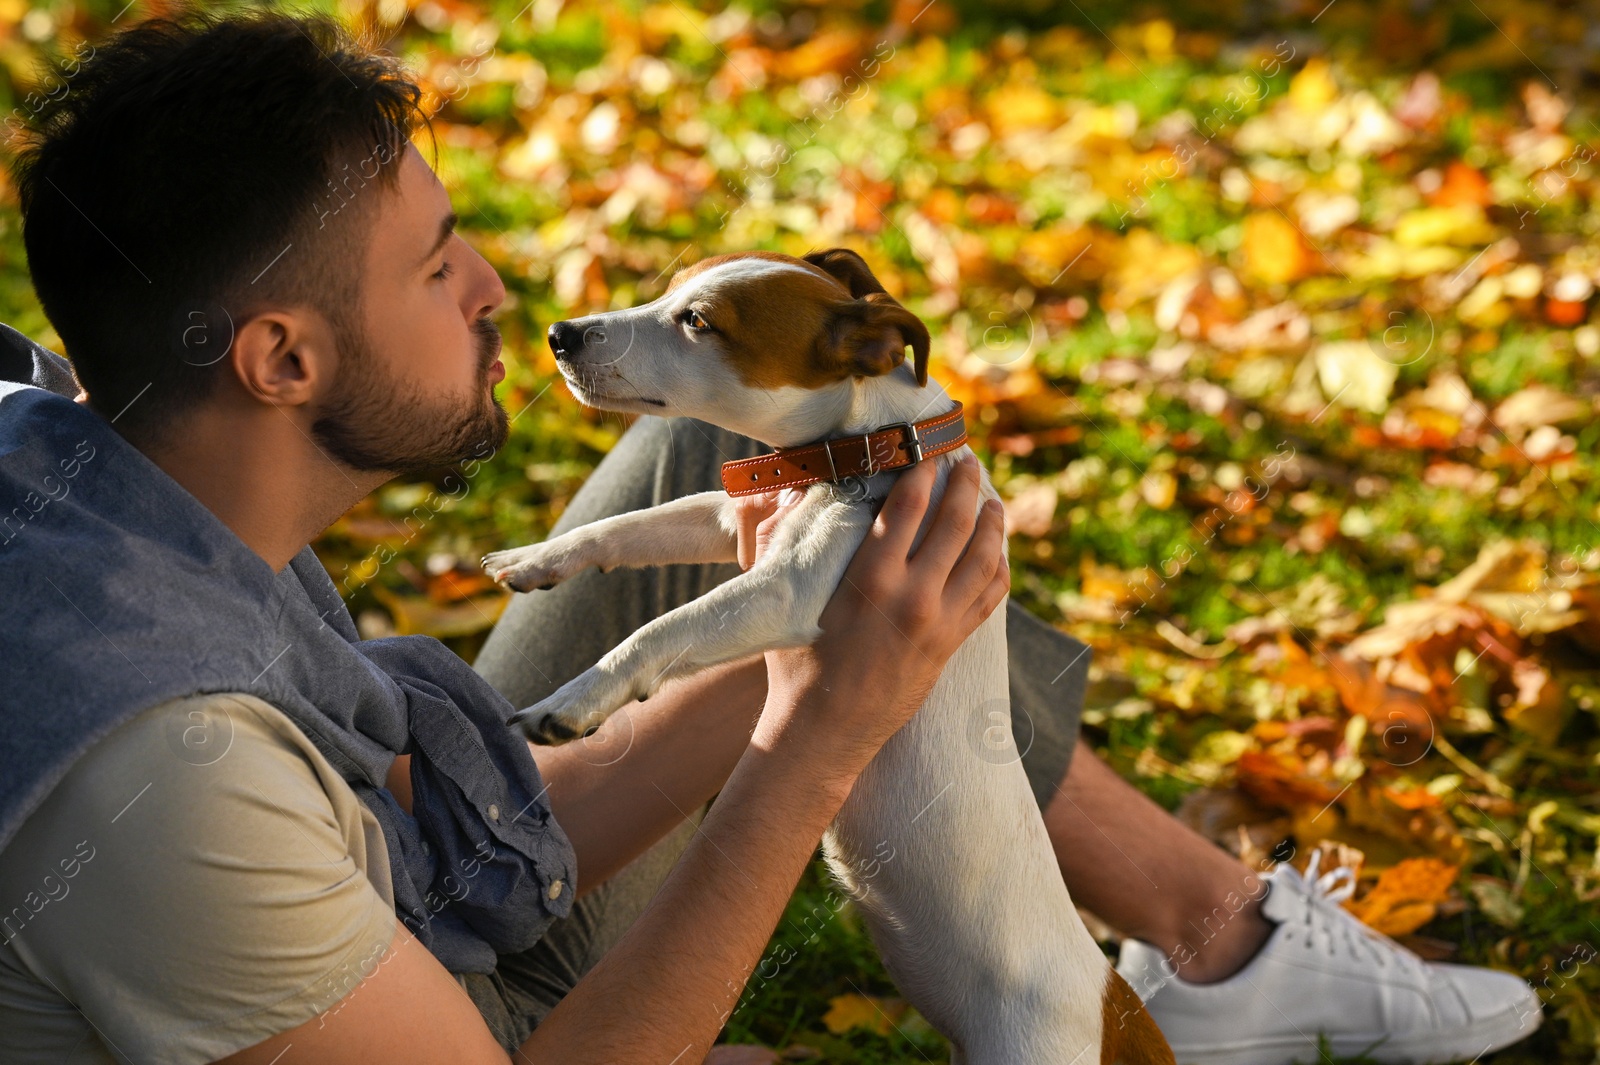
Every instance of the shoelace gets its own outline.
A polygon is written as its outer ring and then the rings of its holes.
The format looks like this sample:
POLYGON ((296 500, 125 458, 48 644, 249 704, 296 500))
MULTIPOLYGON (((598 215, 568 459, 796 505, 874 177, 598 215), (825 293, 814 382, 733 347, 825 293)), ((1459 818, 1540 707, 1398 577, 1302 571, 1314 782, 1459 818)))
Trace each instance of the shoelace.
POLYGON ((1318 876, 1324 851, 1319 849, 1312 853, 1302 880, 1309 890, 1315 888, 1315 893, 1330 903, 1340 903, 1353 897, 1356 885, 1356 878, 1354 870, 1346 866, 1338 867, 1318 876))
POLYGON ((1285 863, 1274 876, 1293 877, 1299 889, 1288 892, 1294 899, 1303 900, 1296 921, 1308 947, 1316 944, 1318 930, 1322 932, 1326 948, 1334 954, 1341 948, 1353 958, 1368 957, 1379 967, 1386 969, 1393 963, 1417 980, 1424 980, 1423 964, 1420 959, 1369 928, 1340 907, 1340 903, 1352 897, 1355 890, 1355 873, 1346 866, 1320 874, 1322 851, 1313 852, 1303 875, 1285 863))

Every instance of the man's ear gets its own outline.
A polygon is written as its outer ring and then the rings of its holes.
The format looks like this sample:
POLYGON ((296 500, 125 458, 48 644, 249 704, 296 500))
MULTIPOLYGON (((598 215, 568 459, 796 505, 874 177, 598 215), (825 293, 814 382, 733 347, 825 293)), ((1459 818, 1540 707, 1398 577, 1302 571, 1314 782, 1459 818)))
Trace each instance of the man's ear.
POLYGON ((930 335, 924 323, 886 293, 879 291, 860 298, 841 302, 832 310, 833 318, 824 343, 831 343, 831 350, 823 355, 843 367, 853 376, 882 376, 904 361, 905 346, 912 346, 916 380, 919 386, 926 385, 930 335))
POLYGON ((311 400, 315 391, 331 377, 331 367, 324 365, 329 354, 318 330, 308 330, 304 316, 291 312, 272 311, 251 317, 240 323, 231 339, 229 354, 233 374, 248 395, 259 401, 278 406, 298 406, 311 400))
POLYGON ((850 293, 852 297, 858 299, 874 293, 884 293, 885 289, 873 274, 864 259, 854 251, 844 248, 835 248, 806 255, 803 260, 825 271, 841 283, 850 293))

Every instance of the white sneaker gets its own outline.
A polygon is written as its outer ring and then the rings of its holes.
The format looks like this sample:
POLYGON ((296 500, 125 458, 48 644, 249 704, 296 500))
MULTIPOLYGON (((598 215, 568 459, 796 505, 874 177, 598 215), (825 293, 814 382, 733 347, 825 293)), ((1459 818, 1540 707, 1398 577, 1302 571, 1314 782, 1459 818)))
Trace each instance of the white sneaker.
POLYGON ((1217 983, 1193 984, 1181 979, 1159 949, 1131 938, 1123 941, 1117 970, 1140 995, 1182 1065, 1278 1065, 1318 1061, 1320 1035, 1336 1057, 1366 1053, 1378 1061, 1400 1065, 1432 1065, 1473 1059, 1529 1036, 1543 1019, 1535 990, 1514 975, 1479 967, 1429 963, 1369 928, 1337 905, 1354 887, 1335 873, 1310 882, 1285 864, 1263 877, 1271 885, 1262 905, 1262 915, 1278 924, 1258 954, 1235 975, 1217 983))

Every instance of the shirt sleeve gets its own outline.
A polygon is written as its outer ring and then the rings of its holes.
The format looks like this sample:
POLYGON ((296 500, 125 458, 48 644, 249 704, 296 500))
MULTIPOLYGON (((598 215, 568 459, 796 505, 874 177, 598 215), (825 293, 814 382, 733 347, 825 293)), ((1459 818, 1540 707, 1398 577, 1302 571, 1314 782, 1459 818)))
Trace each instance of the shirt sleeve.
POLYGON ((76 1008, 118 1060, 201 1063, 214 1061, 333 1010, 374 969, 396 933, 396 915, 367 874, 368 861, 388 866, 380 838, 363 825, 360 801, 286 716, 250 696, 214 695, 174 701, 145 712, 97 744, 81 758, 0 857, 0 884, 8 893, 35 891, 45 902, 5 937, 24 969, 76 1008))

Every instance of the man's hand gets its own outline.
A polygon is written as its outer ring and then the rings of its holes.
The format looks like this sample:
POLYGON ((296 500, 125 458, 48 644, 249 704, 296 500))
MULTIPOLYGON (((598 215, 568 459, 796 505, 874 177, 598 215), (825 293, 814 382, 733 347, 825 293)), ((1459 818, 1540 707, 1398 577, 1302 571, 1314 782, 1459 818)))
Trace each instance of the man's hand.
POLYGON ((803 491, 789 488, 774 492, 768 492, 742 497, 735 500, 735 510, 739 523, 736 554, 741 569, 748 571, 758 558, 765 554, 774 531, 788 510, 804 497, 803 491))
MULTIPOLYGON (((971 455, 953 466, 942 500, 915 554, 910 549, 925 516, 936 477, 935 463, 921 463, 899 478, 820 619, 822 636, 809 647, 768 652, 769 697, 757 735, 805 732, 808 742, 829 752, 817 761, 853 775, 861 770, 888 738, 922 705, 948 658, 1008 595, 1011 577, 1005 560, 1002 506, 994 499, 979 510, 980 468, 971 455)), ((758 520, 756 530, 782 516, 781 511, 758 520)))

